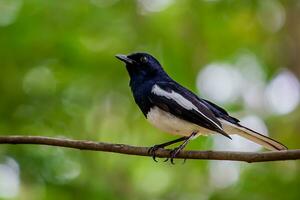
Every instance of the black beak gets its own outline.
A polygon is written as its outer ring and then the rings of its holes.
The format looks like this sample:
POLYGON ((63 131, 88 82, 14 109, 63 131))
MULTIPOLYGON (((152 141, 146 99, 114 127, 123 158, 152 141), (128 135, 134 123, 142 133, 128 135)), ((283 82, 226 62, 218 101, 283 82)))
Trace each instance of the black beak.
POLYGON ((126 63, 127 64, 134 64, 135 62, 135 61, 129 58, 125 55, 119 54, 117 54, 116 57, 117 58, 122 61, 126 63))

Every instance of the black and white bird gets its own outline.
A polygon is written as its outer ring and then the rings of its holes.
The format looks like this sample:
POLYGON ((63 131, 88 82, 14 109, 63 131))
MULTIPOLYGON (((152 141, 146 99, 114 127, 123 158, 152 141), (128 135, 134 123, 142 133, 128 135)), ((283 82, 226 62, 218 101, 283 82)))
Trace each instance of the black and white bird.
POLYGON ((171 151, 170 157, 172 164, 174 159, 190 140, 195 138, 200 135, 208 135, 217 133, 231 139, 230 134, 237 134, 245 138, 263 146, 267 149, 272 150, 287 150, 286 146, 270 138, 252 130, 240 124, 238 119, 230 116, 224 109, 209 101, 199 97, 189 90, 179 84, 171 78, 163 69, 159 62, 152 56, 146 53, 135 53, 128 55, 116 55, 116 57, 125 63, 130 77, 130 86, 136 103, 139 107, 148 121, 157 128, 169 133, 182 136, 181 138, 161 144, 153 146, 150 151, 155 161, 155 150, 165 147, 178 142, 183 141, 181 145, 171 151))

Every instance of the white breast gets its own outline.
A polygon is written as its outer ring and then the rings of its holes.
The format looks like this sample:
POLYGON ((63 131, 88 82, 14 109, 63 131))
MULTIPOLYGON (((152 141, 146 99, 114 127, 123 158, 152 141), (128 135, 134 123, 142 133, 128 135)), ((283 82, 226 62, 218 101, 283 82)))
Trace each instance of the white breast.
POLYGON ((212 133, 212 131, 189 122, 181 119, 155 106, 155 107, 151 108, 147 115, 147 120, 153 125, 159 129, 160 129, 168 133, 174 134, 177 135, 188 136, 192 134, 194 132, 198 132, 199 135, 207 135, 211 133, 212 133))

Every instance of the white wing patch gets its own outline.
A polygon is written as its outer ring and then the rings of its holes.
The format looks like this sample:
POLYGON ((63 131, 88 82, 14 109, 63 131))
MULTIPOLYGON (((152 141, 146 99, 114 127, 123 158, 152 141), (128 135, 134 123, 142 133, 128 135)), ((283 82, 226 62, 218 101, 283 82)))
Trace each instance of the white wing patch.
POLYGON ((190 110, 194 109, 198 111, 198 108, 191 102, 186 99, 181 95, 173 91, 170 93, 162 89, 157 85, 154 85, 152 89, 152 93, 156 94, 156 95, 165 97, 169 99, 173 99, 175 101, 180 105, 185 108, 185 109, 190 110))
POLYGON ((224 129, 220 126, 220 125, 216 123, 204 114, 201 112, 199 110, 193 103, 188 100, 178 93, 172 90, 171 92, 168 92, 159 87, 157 84, 155 84, 152 89, 152 93, 156 95, 165 97, 165 98, 174 100, 177 103, 184 108, 188 110, 195 110, 200 114, 217 126, 219 128, 222 130, 224 129))

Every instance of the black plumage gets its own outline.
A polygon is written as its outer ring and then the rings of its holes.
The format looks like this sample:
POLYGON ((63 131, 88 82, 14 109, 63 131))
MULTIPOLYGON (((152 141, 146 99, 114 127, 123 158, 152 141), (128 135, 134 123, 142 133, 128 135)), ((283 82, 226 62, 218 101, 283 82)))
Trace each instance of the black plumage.
POLYGON ((184 141, 183 144, 176 148, 171 152, 171 160, 173 163, 173 158, 182 150, 189 140, 200 134, 202 131, 214 133, 219 133, 231 139, 230 134, 237 134, 259 144, 260 144, 271 150, 283 150, 287 148, 280 143, 274 140, 241 125, 237 119, 229 115, 226 110, 207 100, 200 98, 192 92, 175 81, 165 72, 158 61, 152 56, 146 53, 135 53, 127 56, 123 55, 117 55, 116 57, 126 63, 126 67, 130 77, 130 85, 135 101, 147 119, 158 128, 174 134, 185 135, 182 138, 153 147, 150 152, 155 156, 155 152, 158 148, 162 148, 175 142, 184 141), (188 129, 189 133, 182 133, 188 129))

